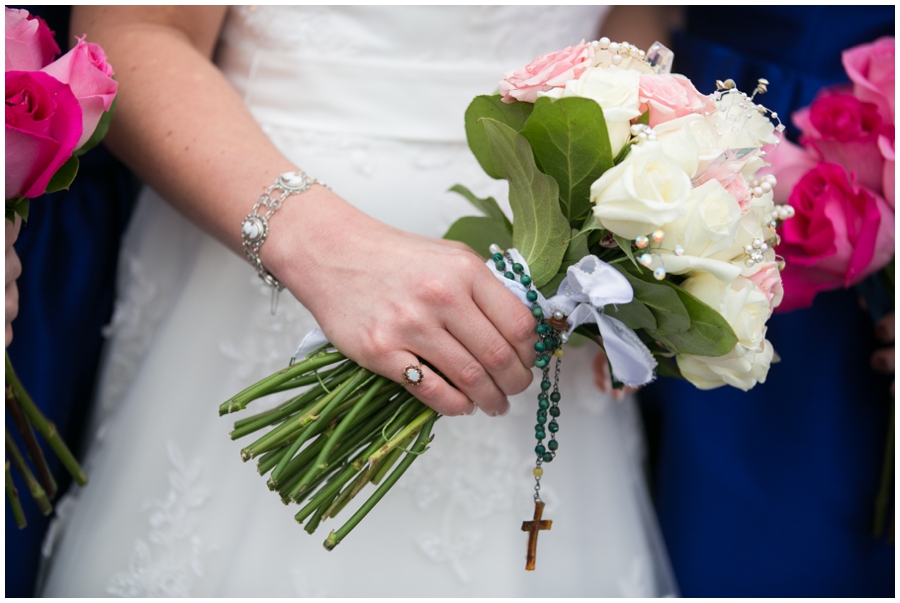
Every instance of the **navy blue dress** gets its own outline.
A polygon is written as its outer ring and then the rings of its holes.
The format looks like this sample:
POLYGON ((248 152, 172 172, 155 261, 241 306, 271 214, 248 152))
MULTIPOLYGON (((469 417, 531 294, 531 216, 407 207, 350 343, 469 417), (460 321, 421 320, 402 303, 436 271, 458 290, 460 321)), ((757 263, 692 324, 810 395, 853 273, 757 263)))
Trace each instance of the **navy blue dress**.
MULTIPOLYGON (((894 596, 894 545, 870 536, 882 464, 890 405, 889 379, 871 372, 868 359, 876 347, 871 318, 860 309, 855 291, 837 291, 818 295, 812 308, 773 316, 767 333, 782 361, 770 369, 767 382, 746 393, 727 387, 704 392, 681 380, 661 379, 640 393, 651 445, 653 487, 659 518, 682 594, 691 597, 869 597, 894 596)), ((760 76, 770 81, 769 92, 759 100, 788 122, 790 112, 809 104, 820 87, 847 80, 839 59, 843 49, 894 33, 894 7, 774 7, 692 7, 687 12, 686 29, 675 37, 675 71, 688 75, 703 92, 712 92, 715 79, 733 78, 742 90, 751 90, 760 76)))
MULTIPOLYGON (((101 146, 81 157, 81 169, 71 189, 32 200, 29 221, 23 227, 15 247, 23 265, 23 274, 18 280, 20 312, 13 324, 14 338, 8 352, 19 377, 38 406, 57 427, 74 454, 79 455, 82 431, 92 397, 102 342, 101 328, 110 321, 120 240, 131 213, 137 185, 130 173, 101 146)), ((7 597, 25 597, 33 595, 40 556, 40 547, 50 519, 41 515, 16 471, 12 471, 29 526, 19 531, 6 502, 5 553, 5 593, 7 597)), ((69 7, 27 7, 30 13, 42 16, 56 33, 57 43, 64 49, 68 30, 69 7)), ((70 483, 69 475, 46 445, 44 451, 62 494, 70 483)))

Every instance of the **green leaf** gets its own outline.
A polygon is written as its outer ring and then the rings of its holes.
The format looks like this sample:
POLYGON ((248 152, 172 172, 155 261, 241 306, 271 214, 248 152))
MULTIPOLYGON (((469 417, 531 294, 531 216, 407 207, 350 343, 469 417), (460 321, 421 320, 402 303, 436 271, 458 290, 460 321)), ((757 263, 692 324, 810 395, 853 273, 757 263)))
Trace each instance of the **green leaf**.
POLYGON ((494 242, 505 250, 513 246, 511 236, 502 222, 488 217, 474 216, 462 217, 454 223, 444 236, 445 239, 458 241, 467 244, 484 258, 490 257, 489 247, 494 242))
POLYGON ((524 102, 504 103, 499 95, 484 95, 475 97, 468 107, 465 114, 465 126, 468 144, 479 163, 486 173, 493 178, 500 179, 504 177, 496 166, 484 128, 477 122, 484 118, 489 118, 505 125, 517 132, 522 132, 526 122, 533 109, 533 104, 524 102))
POLYGON ((657 325, 655 330, 647 330, 648 334, 657 339, 671 333, 684 333, 690 329, 690 315, 676 292, 668 284, 661 281, 657 281, 648 273, 637 274, 634 268, 626 263, 614 265, 629 281, 634 291, 635 298, 642 302, 650 311, 656 320, 657 325))
POLYGON ((76 156, 80 156, 99 144, 105 136, 108 130, 115 110, 118 97, 115 97, 109 111, 107 111, 102 114, 97 126, 88 141, 80 148, 73 153, 76 156))
POLYGON ((589 254, 587 239, 587 231, 579 232, 575 229, 572 229, 569 242, 564 256, 556 274, 551 280, 539 288, 541 292, 545 297, 549 297, 557 293, 558 287, 567 274, 568 267, 575 264, 584 257, 589 254))
POLYGON ((68 189, 77 174, 79 166, 79 161, 77 157, 72 156, 59 168, 48 183, 45 193, 52 193, 68 189))
POLYGON ((649 125, 650 114, 649 113, 649 109, 639 116, 635 123, 638 124, 645 125, 649 125))
POLYGON ((573 97, 552 101, 548 97, 538 98, 531 115, 526 122, 523 134, 529 141, 542 172, 553 177, 559 185, 561 210, 572 226, 581 223, 591 210, 590 187, 613 163, 608 131, 601 106, 591 99, 573 97))
POLYGON ((559 209, 557 182, 551 177, 541 173, 536 167, 531 148, 527 140, 513 129, 492 119, 484 118, 480 122, 486 133, 494 163, 502 176, 509 181, 509 199, 513 214, 513 246, 519 250, 529 266, 534 285, 540 287, 549 281, 556 275, 568 245, 570 230, 568 222, 559 209))
POLYGON ((657 329, 657 320, 646 304, 636 298, 626 304, 612 305, 608 305, 604 307, 605 314, 621 321, 632 330, 643 329, 649 332, 655 332, 657 329))
POLYGON ((657 319, 658 325, 656 330, 652 332, 648 330, 648 334, 668 347, 673 352, 706 356, 720 356, 731 352, 737 342, 737 338, 727 321, 715 310, 675 284, 667 280, 657 281, 647 271, 637 275, 629 264, 615 265, 631 283, 635 291, 635 297, 645 303, 657 319))
POLYGON ((638 273, 642 273, 643 271, 641 267, 634 257, 632 246, 632 241, 624 238, 617 235, 613 235, 620 248, 631 261, 638 273))
POLYGON ((666 335, 663 341, 671 349, 679 353, 713 357, 721 356, 730 353, 733 349, 737 342, 737 338, 728 322, 715 310, 686 291, 671 283, 665 283, 675 290, 690 315, 691 325, 687 332, 678 332, 666 335))
POLYGON ((24 197, 20 197, 6 201, 6 219, 12 223, 15 223, 15 215, 17 214, 22 218, 23 222, 27 222, 29 213, 30 201, 24 197))
POLYGON ((657 375, 663 377, 684 378, 679 369, 676 362, 673 358, 666 357, 656 354, 655 357, 657 361, 657 366, 655 370, 657 375))
POLYGON ((619 165, 626 158, 635 142, 629 142, 622 147, 619 152, 614 159, 614 165, 619 165))
POLYGON ((450 192, 454 192, 464 197, 473 205, 487 217, 502 222, 510 235, 512 234, 512 224, 493 197, 483 198, 479 198, 463 185, 457 184, 449 189, 450 192))

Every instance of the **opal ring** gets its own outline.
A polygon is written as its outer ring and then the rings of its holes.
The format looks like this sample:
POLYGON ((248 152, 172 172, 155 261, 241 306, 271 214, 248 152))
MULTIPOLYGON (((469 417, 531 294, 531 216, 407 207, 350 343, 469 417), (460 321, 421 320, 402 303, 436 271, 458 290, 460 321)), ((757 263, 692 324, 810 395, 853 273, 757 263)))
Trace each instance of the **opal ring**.
POLYGON ((407 385, 416 386, 422 383, 424 375, 421 365, 409 364, 402 371, 403 378, 407 385))

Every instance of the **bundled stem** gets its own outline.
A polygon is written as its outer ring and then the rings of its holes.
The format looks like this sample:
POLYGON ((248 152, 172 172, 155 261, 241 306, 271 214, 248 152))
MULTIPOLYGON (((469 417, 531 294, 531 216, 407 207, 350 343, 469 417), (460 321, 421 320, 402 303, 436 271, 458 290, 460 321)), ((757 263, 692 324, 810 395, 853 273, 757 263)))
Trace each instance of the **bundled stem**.
POLYGON ((231 437, 237 439, 266 428, 270 430, 240 451, 244 460, 257 457, 259 475, 270 474, 266 484, 286 503, 306 501, 294 517, 311 535, 325 519, 335 517, 369 482, 379 487, 343 527, 330 535, 326 548, 331 549, 350 532, 386 493, 409 466, 426 448, 434 421, 441 416, 423 405, 401 386, 362 368, 339 353, 321 351, 300 362, 280 371, 247 388, 220 406, 220 414, 242 410, 255 399, 307 385, 305 390, 273 408, 236 422, 231 437), (413 450, 404 450, 414 441, 413 450))

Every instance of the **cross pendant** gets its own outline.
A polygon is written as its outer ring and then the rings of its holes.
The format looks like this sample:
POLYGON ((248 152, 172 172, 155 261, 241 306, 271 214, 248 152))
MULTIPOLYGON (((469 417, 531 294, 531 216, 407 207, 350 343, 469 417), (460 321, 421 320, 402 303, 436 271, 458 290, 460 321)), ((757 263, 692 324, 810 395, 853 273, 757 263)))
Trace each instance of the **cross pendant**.
POLYGON ((533 521, 524 521, 522 525, 522 531, 529 532, 529 536, 526 557, 526 570, 531 571, 535 570, 535 561, 538 533, 541 530, 551 530, 552 520, 542 520, 542 514, 545 504, 537 499, 535 502, 535 508, 533 521))

